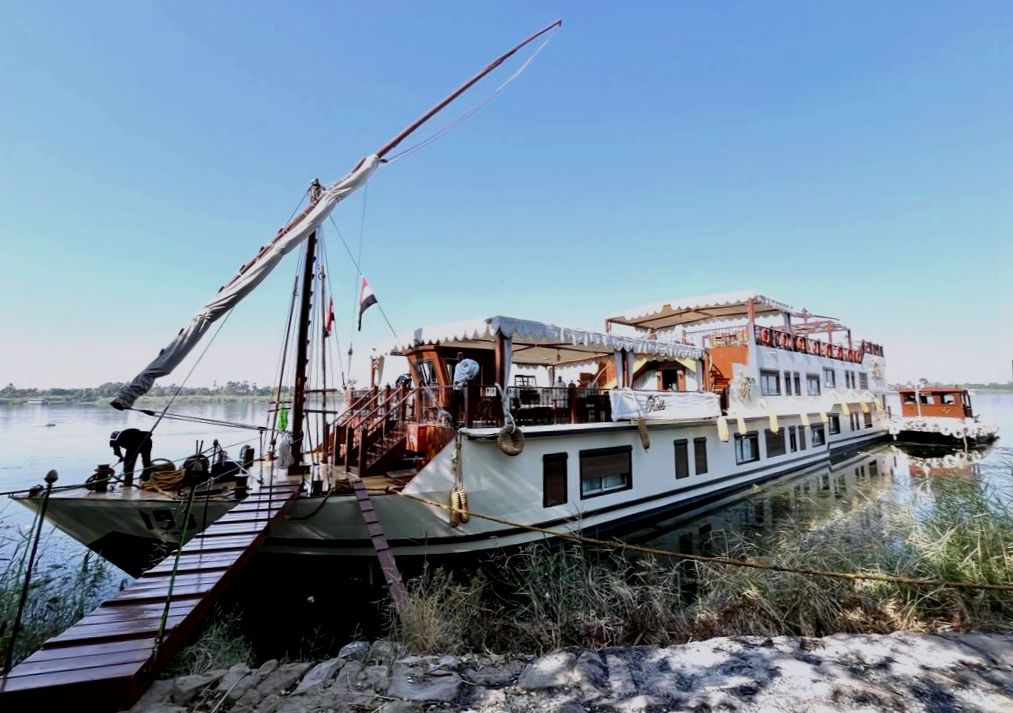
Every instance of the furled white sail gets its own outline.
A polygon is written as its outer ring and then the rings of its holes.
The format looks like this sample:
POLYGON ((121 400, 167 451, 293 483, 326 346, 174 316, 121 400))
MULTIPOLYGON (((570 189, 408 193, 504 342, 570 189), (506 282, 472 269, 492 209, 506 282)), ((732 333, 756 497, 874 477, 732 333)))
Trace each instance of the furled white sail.
POLYGON ((153 386, 155 379, 171 373, 197 344, 213 323, 223 316, 265 279, 287 253, 302 243, 327 217, 338 203, 364 184, 379 165, 381 160, 376 154, 365 158, 346 176, 328 187, 310 211, 263 249, 261 253, 200 309, 196 315, 140 374, 119 392, 111 403, 117 409, 131 408, 133 403, 153 386))

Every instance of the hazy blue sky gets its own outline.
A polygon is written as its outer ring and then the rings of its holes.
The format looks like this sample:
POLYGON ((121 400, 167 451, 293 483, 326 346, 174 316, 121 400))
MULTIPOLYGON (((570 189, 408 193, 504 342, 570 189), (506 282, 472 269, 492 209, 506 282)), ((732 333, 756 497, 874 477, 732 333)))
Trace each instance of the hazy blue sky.
MULTIPOLYGON (((424 324, 499 313, 600 328, 602 317, 645 302, 724 290, 755 289, 799 307, 842 318, 861 336, 885 344, 890 379, 1007 380, 1013 355, 1010 241, 1013 218, 1013 3, 907 2, 424 3, 244 2, 8 2, 0 6, 0 243, 4 284, 0 306, 0 385, 83 385, 131 378, 288 217, 312 177, 333 180, 497 53, 559 15, 567 24, 525 74, 476 118, 431 147, 378 172, 368 190, 363 264, 375 292, 399 332, 424 324)), ((237 378, 271 381, 296 260, 293 255, 231 319, 191 383, 237 378)), ((348 338, 355 277, 333 232, 328 238, 342 343, 348 338)), ((348 238, 358 240, 362 195, 340 206, 335 217, 348 238)), ((355 342, 358 353, 390 333, 375 309, 355 342)), ((502 72, 449 113, 448 120, 482 99, 507 75, 502 72)))

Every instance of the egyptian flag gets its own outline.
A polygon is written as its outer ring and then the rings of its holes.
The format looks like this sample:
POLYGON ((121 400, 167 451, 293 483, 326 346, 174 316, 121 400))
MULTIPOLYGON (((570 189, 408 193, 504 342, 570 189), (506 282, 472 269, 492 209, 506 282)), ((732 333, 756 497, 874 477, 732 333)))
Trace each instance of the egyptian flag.
POLYGON ((362 315, 369 307, 377 303, 377 300, 368 284, 367 280, 363 276, 361 283, 359 299, 358 331, 361 331, 362 315))
POLYGON ((333 300, 329 299, 328 307, 323 327, 323 334, 325 338, 331 335, 333 328, 334 319, 333 300))

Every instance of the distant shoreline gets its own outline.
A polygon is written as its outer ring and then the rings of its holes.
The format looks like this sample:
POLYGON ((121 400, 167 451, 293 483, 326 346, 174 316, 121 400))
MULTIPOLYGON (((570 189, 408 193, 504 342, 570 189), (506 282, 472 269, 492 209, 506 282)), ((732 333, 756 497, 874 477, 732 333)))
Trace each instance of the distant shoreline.
MULTIPOLYGON (((0 406, 44 405, 49 406, 102 405, 108 405, 112 397, 104 397, 80 399, 64 397, 0 397, 0 406)), ((238 395, 217 394, 213 395, 181 395, 175 398, 175 403, 256 403, 260 402, 267 403, 273 400, 273 395, 238 395)), ((170 401, 171 396, 156 396, 139 399, 136 405, 137 409, 151 406, 163 406, 170 401)))

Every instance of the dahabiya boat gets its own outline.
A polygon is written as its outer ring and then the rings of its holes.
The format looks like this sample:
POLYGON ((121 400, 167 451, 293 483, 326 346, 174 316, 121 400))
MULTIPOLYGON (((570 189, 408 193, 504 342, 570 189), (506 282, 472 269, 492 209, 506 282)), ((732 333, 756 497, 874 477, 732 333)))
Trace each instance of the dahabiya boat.
MULTIPOLYGON (((168 409, 142 411, 156 420, 148 431, 113 434, 123 456, 123 470, 100 469, 87 487, 62 489, 51 496, 46 514, 57 527, 129 572, 144 570, 162 552, 218 519, 248 493, 279 479, 301 478, 304 489, 269 535, 264 551, 309 555, 372 555, 371 538, 350 485, 363 483, 394 554, 427 556, 506 547, 543 539, 549 533, 602 532, 682 510, 697 509, 759 481, 823 464, 832 456, 887 438, 885 355, 880 345, 852 338, 851 330, 837 319, 801 310, 757 292, 745 291, 669 300, 616 312, 600 332, 501 315, 420 328, 392 340, 383 353, 407 358, 410 373, 391 385, 380 386, 383 356, 373 358, 370 388, 345 390, 326 384, 326 365, 308 374, 312 343, 323 360, 332 340, 325 277, 318 263, 325 222, 336 205, 360 188, 410 134, 514 54, 539 39, 546 43, 558 21, 529 37, 490 64, 332 185, 312 184, 307 205, 239 270, 111 404, 128 411, 159 377, 170 374, 202 339, 297 246, 303 251, 286 337, 294 379, 290 400, 278 386, 270 423, 256 427, 259 451, 250 445, 235 462, 214 446, 180 464, 149 460, 158 424, 166 418, 187 418, 168 409), (201 501, 185 524, 180 513, 192 487, 201 501), (133 460, 145 461, 141 477, 133 479, 133 460)), ((377 302, 363 277, 358 319, 377 302)), ((18 503, 38 508, 39 489, 17 496, 18 503)), ((202 419, 210 426, 237 425, 202 419)))

